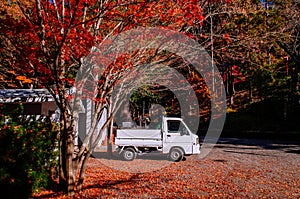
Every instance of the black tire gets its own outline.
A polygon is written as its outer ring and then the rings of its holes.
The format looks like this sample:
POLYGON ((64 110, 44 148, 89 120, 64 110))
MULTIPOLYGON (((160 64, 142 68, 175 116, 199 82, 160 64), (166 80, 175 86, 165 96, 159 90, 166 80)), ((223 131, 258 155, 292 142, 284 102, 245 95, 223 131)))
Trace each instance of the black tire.
POLYGON ((175 147, 177 148, 172 148, 170 152, 169 153, 169 159, 172 161, 177 162, 182 160, 184 156, 184 151, 180 148, 179 148, 175 147))
POLYGON ((129 148, 125 149, 122 153, 122 156, 125 161, 132 161, 136 158, 136 154, 135 150, 131 148, 129 148))

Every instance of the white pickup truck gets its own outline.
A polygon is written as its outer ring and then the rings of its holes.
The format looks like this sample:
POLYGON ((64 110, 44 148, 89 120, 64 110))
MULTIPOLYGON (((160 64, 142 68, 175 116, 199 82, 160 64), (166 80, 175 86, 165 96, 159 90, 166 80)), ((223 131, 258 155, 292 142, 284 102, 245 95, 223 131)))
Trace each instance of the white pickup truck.
POLYGON ((127 161, 131 161, 135 159, 138 153, 140 155, 151 152, 157 152, 161 154, 168 154, 169 159, 173 161, 180 161, 185 155, 198 154, 200 153, 200 147, 199 140, 198 136, 192 133, 184 122, 181 118, 169 117, 163 117, 161 127, 160 129, 118 129, 116 134, 115 141, 116 149, 123 158, 127 161))

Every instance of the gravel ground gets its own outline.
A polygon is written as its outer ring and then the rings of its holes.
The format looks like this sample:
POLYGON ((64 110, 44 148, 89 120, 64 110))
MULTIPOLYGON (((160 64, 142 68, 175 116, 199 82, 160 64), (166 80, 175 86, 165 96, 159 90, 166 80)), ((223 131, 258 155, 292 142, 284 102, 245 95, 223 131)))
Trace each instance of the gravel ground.
MULTIPOLYGON (((131 162, 127 162, 117 159, 91 159, 88 164, 84 186, 82 193, 77 193, 75 198, 300 198, 300 143, 284 142, 264 140, 238 139, 221 139, 208 156, 203 159, 199 159, 197 155, 188 156, 185 161, 173 163, 167 160, 153 157, 145 157, 139 158, 131 162), (115 170, 117 168, 121 170, 115 170)), ((50 191, 44 191, 35 195, 34 198, 67 198, 61 193, 54 193, 50 191)))

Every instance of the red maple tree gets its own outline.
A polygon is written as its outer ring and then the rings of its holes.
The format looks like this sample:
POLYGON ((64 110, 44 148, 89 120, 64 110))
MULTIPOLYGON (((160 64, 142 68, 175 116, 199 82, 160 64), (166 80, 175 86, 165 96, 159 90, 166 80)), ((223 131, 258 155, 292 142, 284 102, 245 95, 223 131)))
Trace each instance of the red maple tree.
MULTIPOLYGON (((173 1, 161 0, 157 1, 147 0, 120 1, 94 0, 89 1, 83 0, 51 0, 21 1, 17 0, 14 5, 17 6, 18 12, 11 11, 5 8, 0 11, 4 14, 0 17, 1 58, 6 67, 16 75, 18 80, 27 83, 36 88, 45 87, 52 94, 61 112, 60 125, 60 182, 62 190, 66 191, 69 195, 73 195, 75 189, 80 192, 84 178, 85 165, 91 154, 90 148, 83 144, 78 153, 74 153, 74 139, 76 128, 76 116, 73 111, 69 109, 69 97, 66 89, 73 85, 76 74, 83 62, 83 58, 90 54, 92 47, 109 40, 110 36, 141 26, 146 27, 162 27, 177 31, 184 32, 196 23, 202 24, 203 20, 202 11, 197 0, 183 1, 179 0, 173 1)), ((125 73, 125 69, 139 64, 148 59, 156 51, 148 50, 146 54, 144 50, 133 52, 129 55, 123 55, 107 68, 97 84, 99 89, 95 99, 99 115, 94 120, 96 121, 102 113, 103 107, 109 103, 111 91, 125 73)), ((109 117, 104 127, 108 126, 113 117, 109 117)), ((97 58, 104 64, 106 57, 97 58)), ((164 60, 168 60, 173 56, 165 57, 164 60)), ((161 53, 159 57, 163 57, 161 53)))

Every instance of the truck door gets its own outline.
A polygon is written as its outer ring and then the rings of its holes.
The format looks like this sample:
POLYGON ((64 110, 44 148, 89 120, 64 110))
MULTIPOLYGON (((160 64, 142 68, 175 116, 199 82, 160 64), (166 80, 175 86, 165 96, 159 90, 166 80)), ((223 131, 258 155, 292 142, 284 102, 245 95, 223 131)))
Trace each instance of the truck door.
POLYGON ((186 125, 179 120, 167 120, 167 132, 165 132, 165 144, 169 146, 166 148, 170 148, 174 146, 179 146, 183 148, 187 154, 192 153, 192 141, 190 133, 187 128, 186 125))

